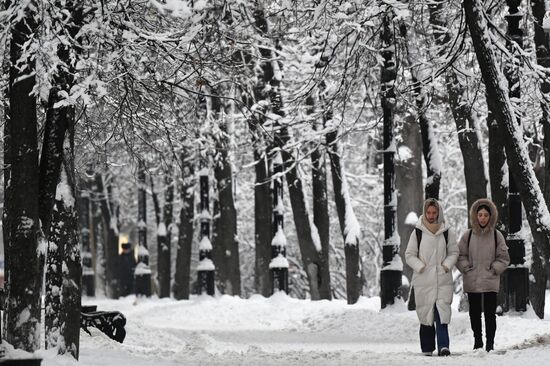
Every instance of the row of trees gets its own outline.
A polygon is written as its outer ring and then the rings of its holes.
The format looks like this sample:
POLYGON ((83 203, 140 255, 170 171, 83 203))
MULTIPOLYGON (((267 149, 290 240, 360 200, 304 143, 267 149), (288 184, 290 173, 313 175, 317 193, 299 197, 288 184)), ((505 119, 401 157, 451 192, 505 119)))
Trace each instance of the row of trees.
MULTIPOLYGON (((278 290, 306 293, 313 300, 345 296, 352 305, 366 289, 368 294, 380 290, 383 308, 401 295, 402 272, 411 279, 398 254, 411 233, 410 212, 420 213, 423 196, 437 198, 464 208, 478 198, 487 196, 487 181, 502 218, 499 226, 507 232, 515 269, 507 271, 505 304, 522 308, 528 295, 517 291, 527 280, 524 241, 518 238, 522 198, 534 239, 531 301, 538 315, 543 316, 547 266, 550 255, 546 180, 540 190, 532 165, 538 131, 547 126, 547 36, 541 33, 544 2, 532 1, 533 17, 525 21, 535 29, 533 42, 520 34, 520 1, 500 2, 443 2, 316 1, 301 3, 247 1, 30 1, 5 3, 3 35, 6 96, 4 106, 4 237, 7 281, 6 338, 13 346, 31 351, 39 348, 41 278, 46 271, 46 345, 77 356, 80 292, 93 296, 97 285, 109 297, 118 298, 116 263, 121 227, 136 226, 138 234, 137 292, 149 296, 152 276, 161 297, 189 298, 195 280, 199 291, 241 295, 248 277, 254 280, 253 291, 267 296, 278 290), (519 105, 534 95, 543 117, 540 126, 523 123, 531 145, 526 145, 518 123, 519 105), (450 188, 456 177, 446 177, 442 160, 464 166, 465 190, 450 188), (447 116, 456 122, 447 141, 457 139, 459 158, 450 158, 454 150, 444 141, 447 116), (485 172, 483 151, 484 132, 489 138, 489 180, 485 172), (507 163, 520 196, 505 182, 503 168, 507 163), (522 49, 522 41, 538 47, 536 60, 522 49), (250 194, 235 179, 251 179, 250 194), (330 211, 334 210, 339 224, 333 229, 330 211), (428 174, 423 188, 422 157, 428 174), (177 244, 174 256, 170 245, 177 232, 177 244), (487 127, 482 127, 478 117, 486 115, 487 127), (292 207, 292 221, 285 213, 284 207, 292 207), (501 33, 499 24, 507 24, 508 34, 501 33), (251 240, 245 240, 247 230, 255 233, 251 240), (147 241, 156 236, 156 249, 147 241), (383 190, 377 187, 383 176, 383 190)), ((452 221, 464 215, 465 209, 449 215, 452 221)))

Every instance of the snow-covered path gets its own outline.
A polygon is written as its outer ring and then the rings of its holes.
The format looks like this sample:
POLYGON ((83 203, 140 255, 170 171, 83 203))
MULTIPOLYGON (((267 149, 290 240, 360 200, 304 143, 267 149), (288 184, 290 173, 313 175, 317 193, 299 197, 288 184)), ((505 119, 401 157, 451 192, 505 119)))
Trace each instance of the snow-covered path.
MULTIPOLYGON (((530 312, 521 316, 499 316, 496 344, 497 352, 489 355, 484 351, 472 351, 472 338, 467 314, 454 311, 450 331, 452 357, 447 358, 427 357, 419 355, 418 324, 415 313, 405 311, 401 305, 380 313, 378 298, 362 298, 358 304, 350 306, 343 301, 318 301, 296 300, 283 295, 277 295, 268 299, 258 296, 246 300, 225 296, 217 298, 195 297, 188 301, 142 299, 134 306, 134 296, 119 300, 87 299, 84 303, 96 303, 100 310, 118 309, 127 316, 127 335, 124 344, 118 344, 95 330, 92 337, 82 332, 80 365, 125 365, 138 366, 197 365, 384 365, 493 365, 517 365, 526 361, 547 365, 550 358, 550 320, 539 320, 530 312)), ((54 356, 51 352, 39 351, 44 366, 77 365, 68 357, 54 356)))

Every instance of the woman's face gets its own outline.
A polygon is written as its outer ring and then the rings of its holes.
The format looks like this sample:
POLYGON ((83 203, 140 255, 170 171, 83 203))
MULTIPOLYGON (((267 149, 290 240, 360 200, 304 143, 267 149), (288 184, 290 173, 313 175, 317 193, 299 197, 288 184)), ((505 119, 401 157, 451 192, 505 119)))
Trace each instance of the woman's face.
POLYGON ((485 209, 481 209, 477 212, 477 216, 478 222, 481 227, 485 227, 488 223, 490 219, 490 213, 485 209))

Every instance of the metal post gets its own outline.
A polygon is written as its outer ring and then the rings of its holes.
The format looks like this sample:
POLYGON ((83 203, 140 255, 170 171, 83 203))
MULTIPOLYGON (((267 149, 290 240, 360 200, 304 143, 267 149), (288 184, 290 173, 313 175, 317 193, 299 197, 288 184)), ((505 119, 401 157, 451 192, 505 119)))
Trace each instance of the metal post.
POLYGON ((200 207, 201 211, 200 216, 200 237, 201 239, 199 245, 199 263, 197 267, 198 277, 198 293, 200 294, 205 293, 211 296, 215 295, 215 284, 214 280, 215 272, 215 266, 212 260, 212 245, 210 239, 210 227, 211 217, 209 207, 209 172, 207 168, 202 168, 199 173, 200 195, 200 207))
POLYGON ((286 258, 286 238, 284 234, 284 225, 283 184, 283 162, 279 151, 273 161, 273 170, 274 176, 272 185, 273 187, 273 221, 272 258, 269 266, 272 286, 272 294, 279 291, 283 291, 288 294, 288 261, 286 258))

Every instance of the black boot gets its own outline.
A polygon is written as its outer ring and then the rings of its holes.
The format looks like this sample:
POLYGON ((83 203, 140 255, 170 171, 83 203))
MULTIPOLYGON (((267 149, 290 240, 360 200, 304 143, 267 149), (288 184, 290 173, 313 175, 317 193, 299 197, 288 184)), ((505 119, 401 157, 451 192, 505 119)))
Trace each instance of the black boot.
POLYGON ((486 351, 489 352, 493 350, 494 350, 494 344, 491 340, 491 343, 488 339, 486 345, 486 351))
POLYGON ((482 337, 480 334, 479 336, 475 336, 474 345, 473 350, 474 348, 474 350, 483 348, 484 344, 483 343, 482 337))

